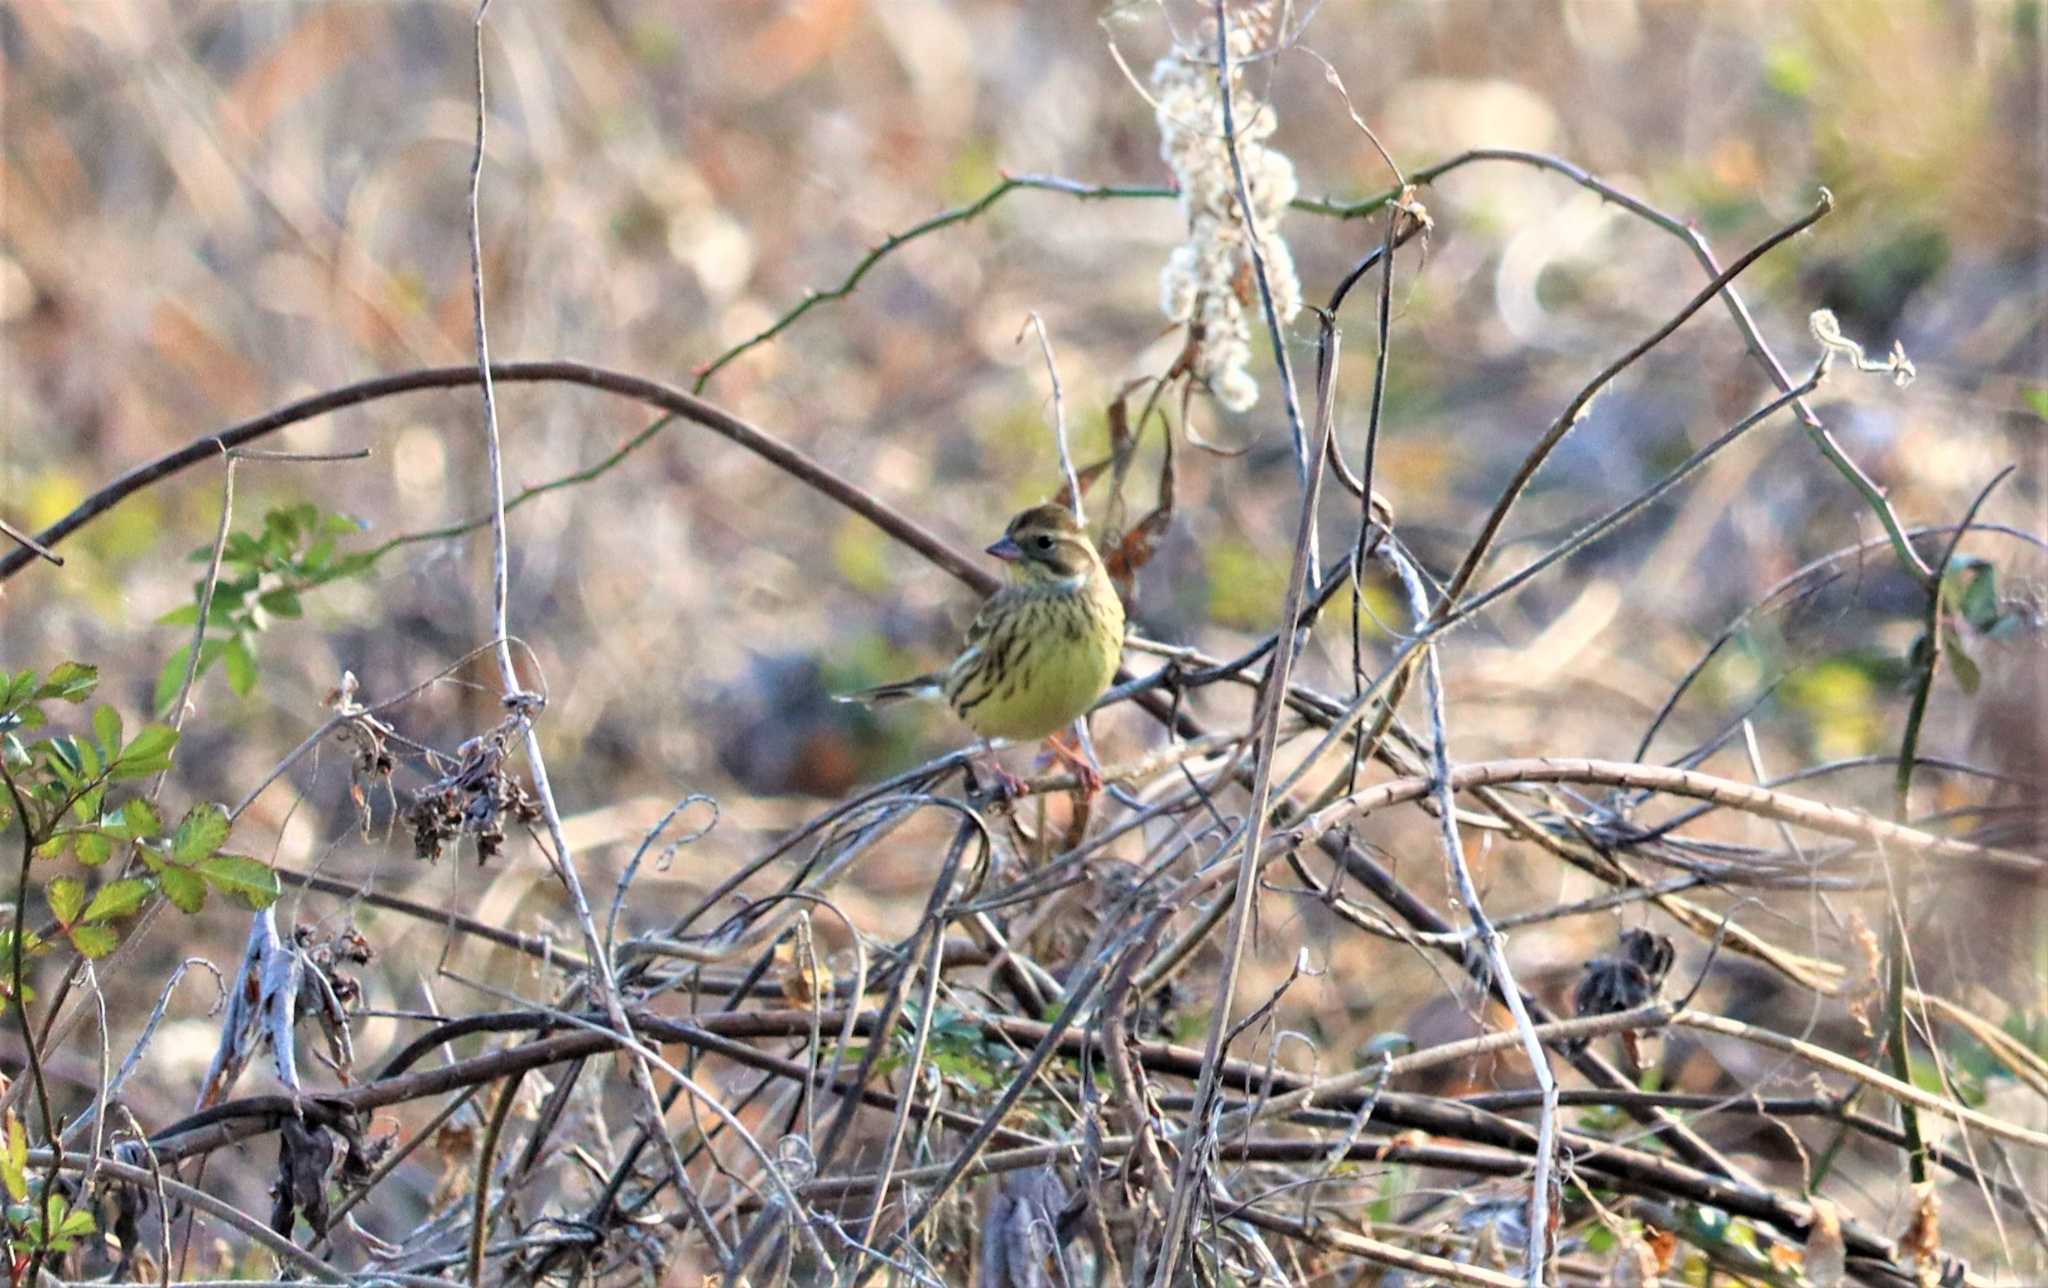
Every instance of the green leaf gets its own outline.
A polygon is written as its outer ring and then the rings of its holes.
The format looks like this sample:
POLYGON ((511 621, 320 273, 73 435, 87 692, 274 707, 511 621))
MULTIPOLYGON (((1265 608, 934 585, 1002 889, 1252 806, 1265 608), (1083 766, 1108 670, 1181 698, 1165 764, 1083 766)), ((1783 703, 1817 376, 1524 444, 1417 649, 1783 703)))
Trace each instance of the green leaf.
POLYGON ((74 842, 74 851, 79 861, 88 866, 98 866, 111 858, 113 850, 112 839, 99 829, 78 832, 74 842))
POLYGON ((2022 399, 2034 413, 2044 420, 2048 420, 2048 387, 2034 387, 2023 390, 2021 395, 2022 399))
POLYGON ((204 880, 194 872, 184 868, 164 866, 159 874, 163 891, 172 904, 187 914, 195 914, 202 910, 206 902, 208 891, 204 880))
POLYGON ((1987 563, 1969 571, 1966 578, 1958 606, 1959 614, 1979 631, 1988 631, 1996 624, 2001 614, 1995 567, 1987 563))
POLYGON ((35 692, 36 699, 55 698, 74 703, 81 703, 90 695, 96 686, 98 678, 98 667, 73 661, 68 661, 60 664, 50 672, 49 677, 35 692))
POLYGON ((156 624, 168 626, 190 626, 198 623, 198 604, 194 602, 170 610, 157 619, 156 624))
POLYGON ((97 748, 92 742, 82 737, 66 739, 73 750, 80 775, 84 781, 91 782, 99 779, 104 768, 104 764, 97 748))
POLYGON ((298 594, 290 589, 278 589, 263 594, 259 599, 259 603, 264 610, 280 618, 297 618, 302 616, 302 607, 298 594))
POLYGON ((153 891, 153 883, 143 878, 126 878, 104 885, 96 893, 83 914, 83 921, 98 922, 132 915, 143 906, 153 891))
POLYGON ((275 871, 260 861, 240 855, 220 854, 201 860, 195 867, 212 886, 253 911, 259 911, 272 905, 281 896, 281 884, 275 871))
POLYGON ((244 565, 259 565, 265 557, 265 547, 254 535, 244 532, 232 532, 222 547, 222 563, 244 565))
POLYGON ((119 934, 109 926, 93 924, 81 924, 71 928, 68 932, 74 947, 86 958, 96 960, 103 958, 113 952, 119 943, 119 934))
POLYGON ((5 1114, 5 1156, 0 1158, 0 1180, 10 1198, 18 1203, 29 1197, 27 1171, 28 1145, 25 1126, 16 1112, 10 1108, 5 1114))
POLYGON ((77 749, 77 740, 68 735, 47 739, 42 745, 47 751, 50 768, 66 786, 75 790, 84 787, 84 765, 77 749))
POLYGON ((257 668, 254 656, 246 640, 239 636, 229 641, 222 655, 230 685, 238 696, 247 696, 255 687, 257 680, 257 668))
POLYGON ((273 537, 285 543, 295 542, 301 529, 301 507, 271 509, 264 517, 266 539, 273 537))
POLYGON ((209 802, 203 802, 193 806, 182 819, 173 838, 172 855, 181 863, 190 865, 215 853, 228 836, 230 823, 222 806, 209 802))
POLYGON ((92 1233, 96 1228, 94 1215, 90 1209, 82 1208, 74 1208, 64 1218, 57 1228, 56 1234, 61 1238, 75 1238, 92 1233))
POLYGON ((100 822, 106 790, 105 782, 101 782, 79 794, 73 806, 72 813, 82 823, 89 825, 96 825, 100 822))
POLYGON ((159 717, 169 717, 182 687, 189 664, 190 648, 189 644, 179 648, 165 663, 159 674, 152 705, 153 709, 159 717))
POLYGON ((93 713, 92 722, 95 734, 99 740, 106 762, 111 763, 119 757, 122 746, 123 725, 119 713, 112 706, 100 705, 93 713))
POLYGON ((33 699, 38 677, 33 670, 24 669, 0 681, 0 711, 13 711, 33 699))
POLYGON ((164 724, 151 724, 143 727, 110 769, 110 776, 117 779, 139 778, 168 769, 172 762, 172 753, 180 738, 179 732, 164 724))
POLYGON ((1981 680, 1980 670, 1965 648, 1959 633, 1951 626, 1943 626, 1944 654, 1952 669, 1959 686, 1966 695, 1975 696, 1981 680))
POLYGON ((52 913, 59 921, 67 926, 76 921, 86 902, 86 892, 83 882, 74 877, 60 877, 52 880, 47 887, 47 898, 52 913))
POLYGON ((47 1195, 44 1204, 44 1214, 41 1220, 30 1219, 30 1237, 46 1250, 59 1252, 69 1250, 72 1245, 70 1240, 57 1238, 55 1234, 66 1223, 69 1206, 62 1194, 53 1192, 47 1195))
POLYGON ((162 822, 154 807, 147 801, 139 797, 126 802, 116 819, 107 829, 112 834, 129 841, 154 836, 162 830, 162 822))

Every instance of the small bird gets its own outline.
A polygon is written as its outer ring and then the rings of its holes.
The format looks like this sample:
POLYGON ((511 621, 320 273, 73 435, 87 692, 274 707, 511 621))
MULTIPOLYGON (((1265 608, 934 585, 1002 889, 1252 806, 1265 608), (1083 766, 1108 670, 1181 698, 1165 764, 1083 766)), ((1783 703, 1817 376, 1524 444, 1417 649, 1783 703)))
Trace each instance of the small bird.
MULTIPOLYGON (((1124 608, 1099 554, 1070 510, 1050 502, 1019 513, 986 552, 1008 563, 1008 584, 987 600, 967 630, 961 651, 945 670, 845 695, 841 700, 877 703, 917 696, 942 696, 956 716, 982 739, 1049 740, 1060 759, 1073 767, 1087 793, 1099 789, 1101 776, 1085 758, 1053 735, 1087 712, 1113 680, 1120 660, 1126 621, 1124 608)), ((998 771, 1007 786, 1015 782, 998 771)))

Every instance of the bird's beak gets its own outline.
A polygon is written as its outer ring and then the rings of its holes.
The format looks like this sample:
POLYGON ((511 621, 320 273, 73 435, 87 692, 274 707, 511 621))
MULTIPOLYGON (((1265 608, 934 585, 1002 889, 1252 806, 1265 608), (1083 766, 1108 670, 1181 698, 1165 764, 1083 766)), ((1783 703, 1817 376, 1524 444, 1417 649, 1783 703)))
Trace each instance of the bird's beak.
POLYGON ((1013 538, 1006 534, 1003 538, 987 547, 985 552, 1007 562, 1014 562, 1023 556, 1023 550, 1013 538))

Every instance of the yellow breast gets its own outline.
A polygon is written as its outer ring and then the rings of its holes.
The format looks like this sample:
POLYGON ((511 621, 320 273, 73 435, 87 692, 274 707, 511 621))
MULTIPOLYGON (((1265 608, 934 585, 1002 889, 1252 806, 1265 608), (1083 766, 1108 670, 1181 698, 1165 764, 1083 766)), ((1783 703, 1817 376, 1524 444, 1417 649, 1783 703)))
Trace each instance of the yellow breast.
POLYGON ((1057 732, 1087 711, 1111 683, 1120 659, 1124 628, 1124 609, 1106 579, 1098 577, 1077 590, 1006 592, 1012 598, 992 620, 989 632, 960 658, 948 674, 945 689, 952 710, 981 737, 1035 741, 1057 732))

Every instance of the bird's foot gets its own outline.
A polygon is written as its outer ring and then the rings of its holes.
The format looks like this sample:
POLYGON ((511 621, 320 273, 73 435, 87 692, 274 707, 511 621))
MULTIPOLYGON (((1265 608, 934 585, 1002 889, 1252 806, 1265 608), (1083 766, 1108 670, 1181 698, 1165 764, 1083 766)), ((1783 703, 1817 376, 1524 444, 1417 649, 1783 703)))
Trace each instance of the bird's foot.
POLYGON ((1045 739, 1056 759, 1074 773, 1082 799, 1091 800, 1103 790, 1104 780, 1099 769, 1088 755, 1069 746, 1056 735, 1045 739))
POLYGON ((981 775, 986 774, 987 792, 990 803, 999 808, 1005 808, 1030 793, 1030 787, 1028 783, 1006 769, 995 756, 992 750, 984 748, 985 762, 978 764, 971 758, 968 764, 969 789, 978 794, 983 790, 981 775))
POLYGON ((1029 794, 1031 789, 1027 782, 998 764, 991 767, 991 774, 997 800, 1003 803, 1013 802, 1029 794))

